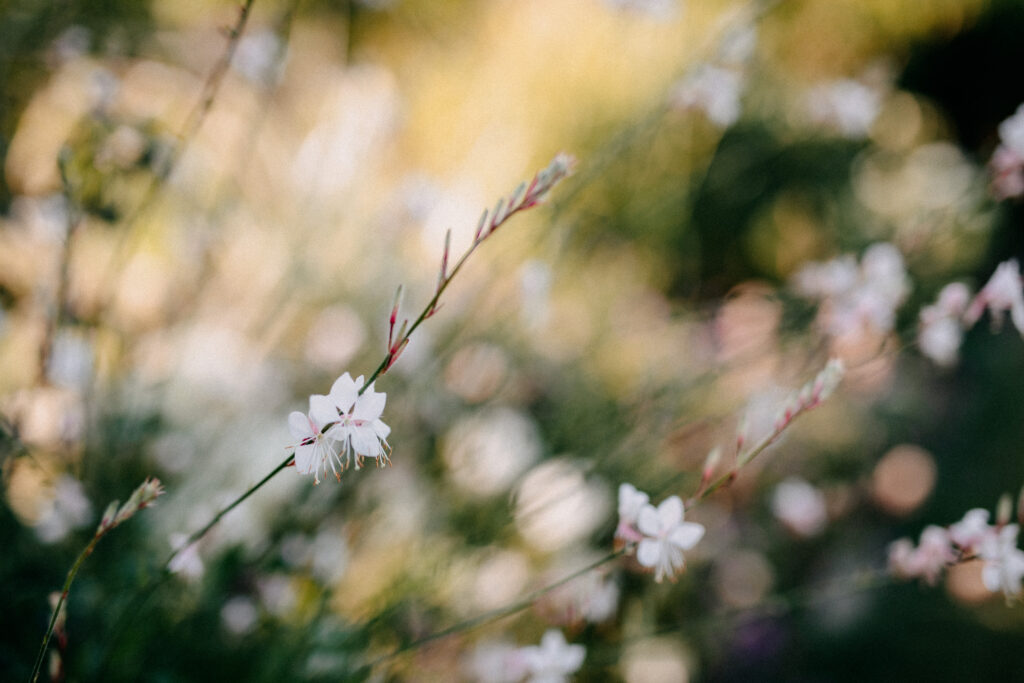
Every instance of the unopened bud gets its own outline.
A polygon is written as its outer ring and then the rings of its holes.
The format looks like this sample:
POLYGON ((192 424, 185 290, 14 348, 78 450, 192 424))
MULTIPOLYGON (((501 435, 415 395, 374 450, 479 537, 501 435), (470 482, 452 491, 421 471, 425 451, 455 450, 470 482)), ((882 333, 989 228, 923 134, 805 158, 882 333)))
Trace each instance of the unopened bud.
POLYGON ((702 473, 702 479, 705 481, 709 480, 713 472, 717 467, 721 458, 721 446, 716 446, 708 454, 705 461, 702 473))

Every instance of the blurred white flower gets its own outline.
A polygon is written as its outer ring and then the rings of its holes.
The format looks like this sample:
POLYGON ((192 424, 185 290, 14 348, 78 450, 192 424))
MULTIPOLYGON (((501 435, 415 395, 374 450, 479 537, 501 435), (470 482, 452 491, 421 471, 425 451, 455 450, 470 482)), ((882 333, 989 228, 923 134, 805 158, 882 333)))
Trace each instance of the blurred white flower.
POLYGON ((1007 598, 1015 597, 1021 592, 1024 575, 1024 552, 1017 548, 1017 539, 1020 527, 1016 524, 1008 524, 1000 529, 997 534, 988 535, 983 541, 979 553, 985 562, 982 572, 982 579, 986 587, 993 592, 1002 591, 1007 598))
POLYGON ((170 544, 174 550, 179 551, 167 566, 168 571, 174 574, 178 574, 191 581, 201 578, 204 572, 204 565, 198 551, 198 542, 191 543, 187 547, 183 547, 188 540, 188 535, 179 533, 171 533, 169 540, 170 544))
POLYGON ((949 527, 949 539, 963 550, 968 552, 979 547, 986 538, 993 535, 995 530, 988 522, 990 514, 986 509, 976 508, 968 511, 960 522, 955 523, 949 527))
POLYGON ((674 86, 670 99, 672 106, 683 111, 695 109, 703 112, 711 122, 722 128, 730 126, 739 119, 741 112, 740 102, 743 86, 743 75, 740 71, 704 63, 674 86))
POLYGON ((220 614, 223 627, 230 633, 237 636, 243 636, 251 632, 257 623, 259 614, 255 603, 249 598, 241 596, 236 596, 227 601, 221 609, 220 614))
POLYGON ((705 535, 705 529, 701 524, 684 521, 684 506, 679 496, 671 496, 663 501, 657 508, 649 504, 642 507, 638 517, 638 529, 645 537, 639 543, 637 549, 637 560, 641 565, 655 570, 655 581, 660 582, 666 577, 672 578, 686 563, 682 552, 691 548, 705 535))
POLYGON ((949 283, 942 289, 935 304, 922 308, 919 317, 919 328, 918 341, 922 353, 939 365, 946 366, 952 365, 957 361, 964 330, 961 320, 970 300, 970 292, 964 283, 949 283))
POLYGON ((824 529, 828 521, 825 497, 821 491, 804 480, 796 478, 789 478, 781 483, 775 488, 772 498, 772 511, 776 518, 797 536, 810 537, 820 534, 824 529))
POLYGON ((523 413, 507 407, 497 407, 486 409, 459 420, 443 438, 442 453, 451 479, 464 493, 478 497, 490 496, 505 490, 534 462, 540 457, 542 446, 538 429, 532 419, 523 413))
POLYGON ((930 585, 935 585, 945 568, 956 561, 957 556, 952 547, 948 531, 942 527, 931 525, 923 529, 917 549, 909 539, 901 539, 889 545, 888 558, 889 572, 902 579, 920 578, 930 585))
POLYGON ((846 137, 855 138, 866 136, 880 111, 881 97, 877 91, 856 80, 850 79, 842 79, 816 86, 807 93, 806 104, 808 114, 815 123, 832 127, 846 137))
POLYGON ((43 543, 52 543, 62 540, 71 530, 83 527, 92 520, 92 506, 81 483, 71 475, 61 474, 54 485, 54 497, 48 510, 35 526, 35 533, 43 543))
POLYGON ((1016 259, 1011 259, 1000 264, 986 284, 971 302, 963 317, 967 326, 972 326, 981 316, 986 308, 990 311, 993 327, 998 330, 1004 322, 1006 312, 1009 311, 1012 322, 1019 332, 1024 336, 1024 290, 1019 265, 1016 259))
POLYGON ((585 648, 581 645, 567 643, 561 631, 552 629, 545 633, 539 646, 528 646, 520 650, 529 676, 527 680, 531 683, 563 683, 569 680, 569 676, 580 668, 585 658, 585 648))
POLYGON ((477 645, 465 664, 466 673, 470 679, 479 683, 514 683, 521 680, 526 673, 525 662, 520 649, 505 641, 484 641, 477 645))
POLYGON ((854 268, 854 261, 848 256, 823 263, 806 264, 793 277, 793 288, 804 297, 823 301, 819 313, 819 324, 830 334, 837 337, 858 336, 867 332, 882 334, 890 332, 895 322, 895 312, 909 294, 910 285, 900 252, 889 243, 875 243, 866 250, 858 267, 854 268))

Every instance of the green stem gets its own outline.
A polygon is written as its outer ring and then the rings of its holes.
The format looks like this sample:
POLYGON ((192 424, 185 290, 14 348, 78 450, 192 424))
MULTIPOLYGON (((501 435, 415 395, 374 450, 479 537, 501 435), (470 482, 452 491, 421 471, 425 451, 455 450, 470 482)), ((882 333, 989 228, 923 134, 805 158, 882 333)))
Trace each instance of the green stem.
POLYGON ((39 676, 51 636, 62 607, 66 600, 72 583, 85 559, 89 556, 104 533, 100 533, 95 535, 85 549, 81 552, 68 573, 56 606, 54 610, 43 638, 35 663, 31 679, 32 683, 36 683, 39 676))

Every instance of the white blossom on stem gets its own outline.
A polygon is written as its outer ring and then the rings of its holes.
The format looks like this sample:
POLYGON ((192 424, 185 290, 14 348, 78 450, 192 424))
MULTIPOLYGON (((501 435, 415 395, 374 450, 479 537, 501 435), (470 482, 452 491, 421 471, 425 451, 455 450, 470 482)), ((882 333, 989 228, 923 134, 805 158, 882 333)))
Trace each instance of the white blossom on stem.
POLYGON ((388 461, 387 453, 390 449, 385 438, 390 434, 390 428, 380 418, 386 402, 386 394, 375 391, 372 383, 362 394, 358 393, 364 384, 364 379, 361 375, 354 381, 347 372, 335 381, 328 396, 336 410, 335 423, 326 434, 340 443, 342 454, 346 455, 346 466, 350 455, 355 454, 357 468, 361 466, 363 456, 377 459, 378 463, 388 461))
POLYGON ((976 508, 968 511, 960 522, 955 523, 949 527, 949 539, 960 548, 962 552, 968 554, 979 548, 985 539, 995 534, 995 528, 988 524, 988 520, 990 515, 989 511, 981 508, 976 508))
POLYGON ((990 162, 992 173, 992 192, 999 199, 1015 198, 1024 195, 1024 103, 1018 107, 1014 114, 1002 122, 998 128, 1000 143, 994 152, 990 162))
POLYGON ((539 646, 529 646, 521 649, 520 652, 529 675, 527 679, 530 683, 563 683, 569 680, 569 676, 580 668, 585 658, 585 647, 578 644, 568 644, 560 630, 551 629, 545 633, 539 646))
POLYGON ((679 496, 671 496, 663 501, 657 508, 649 504, 643 506, 639 513, 637 527, 644 537, 637 546, 637 560, 641 565, 655 570, 655 581, 660 582, 666 577, 671 578, 686 565, 682 551, 691 549, 705 535, 705 528, 697 523, 684 521, 684 506, 679 496))

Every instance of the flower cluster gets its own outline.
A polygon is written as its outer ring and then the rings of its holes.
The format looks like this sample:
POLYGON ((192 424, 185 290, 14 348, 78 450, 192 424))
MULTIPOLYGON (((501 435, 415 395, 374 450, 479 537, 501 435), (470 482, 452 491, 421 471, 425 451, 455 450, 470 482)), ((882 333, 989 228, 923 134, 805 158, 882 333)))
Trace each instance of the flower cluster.
POLYGON ((1020 594, 1024 577, 1024 552, 1016 546, 1020 528, 1018 524, 997 523, 989 525, 989 511, 982 509, 972 509, 966 513, 962 520, 946 528, 932 525, 924 528, 916 548, 910 539, 899 539, 890 545, 888 556, 889 571, 896 577, 906 579, 920 578, 930 585, 935 585, 945 568, 959 562, 980 558, 984 563, 982 578, 985 587, 992 592, 1001 592, 1009 599, 1020 594))
POLYGON ((892 244, 876 243, 866 250, 859 263, 851 256, 845 256, 822 263, 809 263, 797 272, 793 281, 795 291, 802 296, 820 301, 819 324, 831 336, 843 338, 859 338, 865 334, 885 335, 892 330, 895 320, 895 312, 908 296, 910 288, 901 253, 892 244))
POLYGON ((697 523, 684 521, 684 504, 678 496, 671 496, 656 507, 649 503, 649 496, 626 482, 620 485, 618 505, 620 518, 616 534, 617 538, 636 545, 636 557, 639 564, 655 571, 655 580, 660 583, 665 577, 671 578, 686 565, 683 551, 691 549, 705 535, 705 527, 697 523))
POLYGON ((990 162, 993 176, 992 181, 992 192, 999 199, 1015 198, 1024 195, 1024 104, 1021 104, 1013 115, 1002 122, 998 128, 1000 143, 994 152, 990 162))
POLYGON ((364 379, 362 375, 353 380, 347 372, 335 381, 328 395, 311 395, 308 415, 298 411, 290 413, 288 420, 291 434, 299 442, 294 446, 296 470, 302 475, 313 474, 315 483, 319 483, 321 470, 325 477, 329 469, 340 482, 340 474, 350 465, 354 455, 357 470, 362 466, 364 457, 374 458, 379 465, 390 462, 388 455, 390 448, 386 439, 391 430, 380 418, 386 402, 386 394, 374 391, 373 384, 364 387, 364 379))

